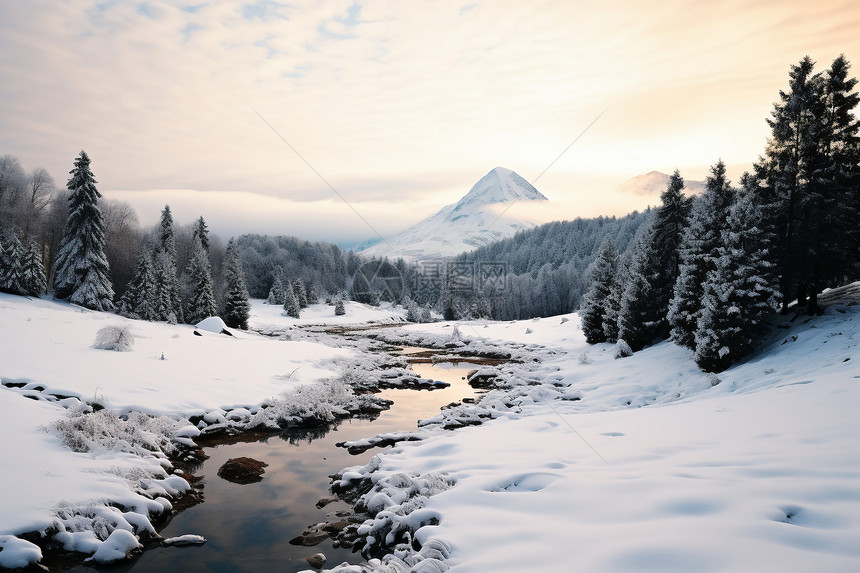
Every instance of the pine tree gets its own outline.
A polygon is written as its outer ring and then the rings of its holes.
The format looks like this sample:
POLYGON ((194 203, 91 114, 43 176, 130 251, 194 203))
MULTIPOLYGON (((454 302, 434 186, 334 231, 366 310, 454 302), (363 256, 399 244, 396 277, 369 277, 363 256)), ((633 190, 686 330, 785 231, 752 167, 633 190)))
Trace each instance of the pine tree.
POLYGON ((857 222, 860 217, 860 206, 857 194, 860 187, 860 123, 855 114, 860 98, 856 91, 857 79, 848 77, 850 64, 841 54, 824 74, 821 87, 822 113, 820 132, 818 139, 820 162, 813 174, 814 178, 810 185, 810 193, 800 201, 800 207, 808 220, 807 227, 812 231, 807 239, 805 263, 800 269, 802 280, 808 283, 808 313, 818 311, 817 295, 824 287, 843 285, 858 277, 857 264, 860 260, 860 233, 857 222))
POLYGON ((602 324, 603 333, 607 342, 616 342, 618 338, 618 323, 619 315, 621 311, 622 299, 626 284, 629 277, 629 270, 630 262, 628 258, 624 257, 619 257, 616 269, 616 274, 612 279, 609 292, 606 300, 604 317, 602 324))
POLYGON ((22 294, 29 296, 39 296, 47 291, 47 281, 42 256, 42 250, 38 242, 32 240, 23 256, 21 278, 22 294))
POLYGON ((656 209, 654 219, 637 244, 629 270, 629 276, 623 290, 618 318, 618 338, 625 340, 634 351, 668 336, 669 330, 667 316, 674 286, 679 272, 679 252, 682 234, 686 224, 690 201, 683 195, 684 182, 677 169, 670 178, 666 190, 661 194, 662 205, 656 209))
POLYGON ((172 264, 168 254, 157 247, 152 256, 152 263, 155 286, 152 297, 153 303, 152 316, 149 320, 160 321, 165 321, 171 324, 176 324, 179 320, 173 305, 173 293, 177 291, 177 280, 175 274, 175 265, 172 264))
POLYGON ((152 254, 149 249, 143 249, 138 258, 138 262, 131 280, 126 291, 121 298, 118 305, 118 313, 129 318, 151 321, 156 320, 168 320, 167 304, 165 304, 159 313, 158 288, 157 281, 152 261, 152 254))
POLYGON ((208 255, 200 241, 196 239, 193 253, 187 269, 188 284, 189 288, 185 317, 188 324, 196 324, 209 317, 216 315, 217 309, 215 302, 211 274, 211 268, 208 255))
POLYGON ((285 302, 285 289, 280 276, 276 276, 274 280, 268 296, 267 301, 270 304, 283 306, 285 302))
POLYGON ((292 289, 295 295, 299 305, 299 309, 303 309, 308 306, 308 302, 304 284, 301 278, 296 278, 292 284, 292 289))
POLYGON ((731 209, 723 236, 724 245, 718 249, 715 268, 708 272, 704 287, 702 309, 695 333, 695 361, 705 371, 720 372, 750 353, 754 348, 764 330, 764 318, 776 309, 779 295, 778 284, 771 257, 773 238, 762 224, 765 218, 759 199, 750 184, 751 176, 744 174, 743 191, 731 209))
POLYGON ((105 255, 104 222, 98 203, 101 196, 95 185, 96 181, 90 169, 90 159, 83 150, 75 161, 67 187, 71 192, 69 199, 69 213, 55 262, 54 290, 57 297, 90 309, 104 311, 113 310, 113 292, 107 259, 105 255))
POLYGON ((0 291, 4 291, 12 294, 20 295, 25 294, 25 288, 23 278, 23 266, 25 254, 17 234, 14 230, 9 230, 3 242, 4 246, 0 251, 0 291))
POLYGON ((247 330, 250 316, 250 309, 249 296, 241 261, 234 240, 230 239, 226 249, 225 272, 226 291, 225 300, 225 309, 223 319, 229 327, 247 330))
POLYGON ((683 195, 684 181, 677 169, 670 178, 666 189, 661 195, 662 205, 657 208, 652 228, 651 239, 645 252, 644 264, 641 269, 649 283, 652 298, 651 305, 651 312, 648 316, 649 334, 653 339, 662 339, 668 337, 669 331, 667 316, 680 266, 680 246, 690 209, 690 200, 683 195))
POLYGON ((591 268, 590 276, 591 284, 581 300, 579 312, 586 341, 592 344, 606 341, 607 337, 603 327, 612 288, 617 273, 618 261, 618 252, 612 239, 606 238, 600 248, 597 257, 591 268))
MULTIPOLYGON (((826 238, 831 229, 841 232, 838 212, 837 197, 849 199, 833 178, 843 161, 833 154, 832 142, 840 124, 850 139, 856 140, 857 123, 851 116, 851 110, 857 103, 856 96, 852 98, 854 84, 847 77, 848 63, 841 56, 834 64, 829 78, 813 71, 815 63, 807 56, 789 70, 789 92, 780 91, 780 100, 775 105, 768 123, 772 131, 766 150, 756 169, 776 201, 774 213, 780 242, 778 254, 784 312, 791 299, 796 298, 800 306, 806 305, 808 295, 812 296, 808 309, 811 313, 817 310, 817 293, 828 283, 833 242, 826 238)), ((856 163, 847 167, 849 171, 857 171, 856 163)), ((848 237, 840 237, 837 242, 843 241, 848 237)))
POLYGON ((724 164, 721 159, 716 165, 712 166, 711 173, 706 180, 705 191, 701 196, 694 200, 688 224, 683 234, 683 238, 680 248, 680 271, 674 286, 674 296, 669 307, 668 318, 674 342, 694 350, 696 346, 694 335, 701 310, 704 283, 708 272, 714 270, 717 250, 721 245, 721 235, 733 201, 734 192, 727 178, 724 164))
POLYGON ((306 289, 307 301, 308 305, 315 304, 319 304, 319 296, 316 287, 313 283, 309 283, 306 289))
POLYGON ((283 315, 295 318, 300 318, 300 307, 294 291, 292 288, 285 288, 285 301, 283 306, 284 310, 283 315))
POLYGON ((194 229, 192 233, 192 240, 198 240, 201 244, 204 250, 208 253, 210 244, 208 235, 209 231, 206 223, 202 215, 195 221, 194 229))
POLYGON ((334 312, 335 316, 342 316, 346 314, 344 300, 340 295, 335 302, 334 312))
POLYGON ((177 260, 173 217, 169 205, 165 205, 161 215, 158 229, 156 247, 156 262, 155 269, 160 290, 159 299, 160 317, 156 320, 166 320, 170 322, 182 322, 183 316, 182 301, 179 278, 177 271, 177 260), (167 309, 162 308, 166 301, 167 309))
POLYGON ((650 232, 642 237, 633 255, 621 298, 621 305, 618 316, 618 339, 626 342, 633 351, 641 350, 645 346, 655 341, 654 334, 656 330, 654 323, 655 314, 653 310, 653 293, 651 285, 643 271, 643 267, 646 263, 648 246, 650 239, 650 232))

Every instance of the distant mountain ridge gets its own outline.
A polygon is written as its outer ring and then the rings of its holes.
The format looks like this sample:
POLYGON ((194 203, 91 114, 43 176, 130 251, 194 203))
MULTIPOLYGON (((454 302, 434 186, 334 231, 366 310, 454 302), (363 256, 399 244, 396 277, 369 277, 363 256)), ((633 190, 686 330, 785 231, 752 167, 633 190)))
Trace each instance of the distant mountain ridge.
MULTIPOLYGON (((651 171, 651 172, 634 177, 618 185, 617 190, 623 193, 642 196, 659 198, 660 194, 666 190, 670 176, 667 174, 657 171, 651 171)), ((685 185, 685 193, 688 195, 696 195, 701 194, 704 190, 704 182, 684 179, 685 185)))
POLYGON ((514 235, 518 231, 534 227, 536 223, 515 217, 516 211, 509 206, 520 201, 549 201, 546 197, 520 175, 504 167, 496 167, 480 179, 463 198, 456 203, 444 207, 436 213, 390 239, 360 250, 360 255, 416 260, 424 258, 447 258, 514 235))

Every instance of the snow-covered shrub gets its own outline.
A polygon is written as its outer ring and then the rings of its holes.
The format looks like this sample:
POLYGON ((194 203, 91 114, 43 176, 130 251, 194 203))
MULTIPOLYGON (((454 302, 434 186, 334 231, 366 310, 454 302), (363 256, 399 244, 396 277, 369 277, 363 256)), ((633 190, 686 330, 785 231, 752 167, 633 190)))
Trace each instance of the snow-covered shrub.
POLYGON ((138 412, 131 412, 125 421, 110 410, 103 409, 89 414, 82 410, 70 412, 68 416, 53 423, 50 428, 63 442, 67 447, 76 452, 86 452, 103 450, 132 453, 139 455, 164 455, 176 450, 171 438, 183 424, 166 416, 154 417, 138 412))
POLYGON ((579 364, 584 365, 592 364, 591 363, 592 361, 590 355, 588 351, 583 351, 579 356, 579 364))
POLYGON ((300 426, 309 426, 329 423, 349 415, 350 411, 358 410, 371 402, 373 396, 357 396, 346 382, 339 380, 328 380, 320 383, 302 386, 295 391, 278 398, 268 400, 260 410, 250 418, 247 427, 252 428, 261 426, 273 429, 300 426))
POLYGON ((126 352, 132 350, 135 342, 133 337, 128 328, 124 326, 105 326, 97 332, 95 341, 93 347, 97 349, 126 352))
POLYGON ((622 339, 618 339, 615 346, 615 352, 614 356, 616 359, 621 358, 628 357, 633 355, 633 351, 629 345, 626 341, 622 339))

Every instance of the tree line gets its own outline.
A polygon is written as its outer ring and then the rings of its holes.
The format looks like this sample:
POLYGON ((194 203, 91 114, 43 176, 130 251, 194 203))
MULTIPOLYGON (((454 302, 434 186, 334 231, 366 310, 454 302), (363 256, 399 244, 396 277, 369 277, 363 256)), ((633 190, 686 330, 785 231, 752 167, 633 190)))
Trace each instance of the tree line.
POLYGON ((628 257, 620 256, 612 239, 605 240, 591 269, 591 283, 581 303, 582 326, 588 342, 623 341, 634 351, 668 338, 694 351, 697 364, 706 371, 721 371, 750 353, 762 335, 767 315, 777 310, 787 311, 792 303, 812 315, 819 312, 818 295, 824 289, 856 280, 860 273, 860 127, 854 111, 860 99, 855 90, 857 80, 849 77, 850 62, 840 55, 825 72, 814 72, 814 62, 807 56, 790 69, 788 91, 781 91, 768 120, 772 133, 752 172, 742 174, 737 188, 728 181, 722 160, 712 167, 701 196, 685 197, 683 177, 676 171, 670 179, 653 220, 628 257))
POLYGON ((27 178, 14 157, 6 155, 0 164, 0 290, 16 294, 37 296, 51 289, 55 297, 92 310, 113 311, 132 318, 194 324, 207 317, 219 314, 230 327, 246 328, 249 315, 248 292, 238 250, 232 238, 225 248, 210 236, 202 215, 179 241, 169 206, 164 207, 159 224, 153 232, 142 232, 137 225, 137 216, 128 204, 104 201, 97 188, 87 152, 81 151, 75 160, 65 192, 56 192, 52 183, 39 168, 27 178))

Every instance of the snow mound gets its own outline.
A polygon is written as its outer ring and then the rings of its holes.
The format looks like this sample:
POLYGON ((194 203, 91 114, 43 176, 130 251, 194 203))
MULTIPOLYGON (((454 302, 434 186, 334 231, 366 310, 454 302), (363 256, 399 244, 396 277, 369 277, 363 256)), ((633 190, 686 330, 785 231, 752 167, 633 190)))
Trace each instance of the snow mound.
POLYGON ((38 562, 43 557, 40 548, 31 542, 9 535, 0 535, 0 568, 6 568, 10 569, 23 568, 31 564, 38 562))
POLYGON ((196 324, 195 327, 202 330, 219 334, 226 330, 227 326, 221 318, 216 316, 209 317, 196 324))
POLYGON ((101 564, 108 564, 123 560, 129 557, 133 551, 143 548, 142 547, 135 535, 128 531, 121 529, 115 529, 109 536, 99 547, 93 555, 93 556, 86 561, 92 561, 101 564))

